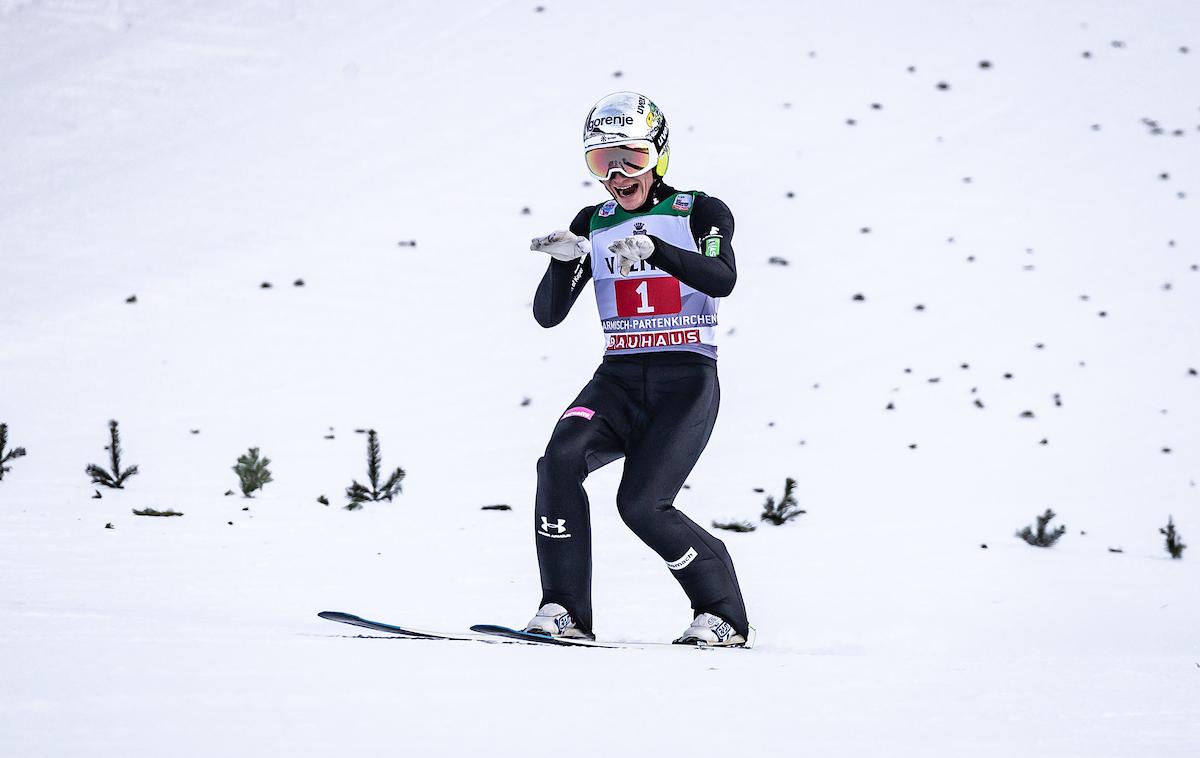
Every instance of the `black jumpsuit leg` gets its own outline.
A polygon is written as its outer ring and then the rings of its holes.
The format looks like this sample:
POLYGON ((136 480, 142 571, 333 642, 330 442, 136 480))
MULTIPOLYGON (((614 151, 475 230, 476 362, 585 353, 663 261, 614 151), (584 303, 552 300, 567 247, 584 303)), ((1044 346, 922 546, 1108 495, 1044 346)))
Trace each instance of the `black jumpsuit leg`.
POLYGON ((626 464, 616 500, 620 515, 637 536, 664 559, 690 600, 694 613, 711 612, 726 620, 740 634, 747 635, 748 621, 732 561, 724 544, 675 508, 673 502, 706 445, 714 426, 719 404, 719 387, 715 367, 690 364, 649 365, 605 362, 574 402, 571 409, 583 409, 582 415, 567 415, 558 421, 543 457, 539 461, 534 523, 543 595, 541 603, 558 603, 566 608, 583 631, 592 632, 590 522, 588 500, 582 484, 589 473, 625 454, 626 464))
POLYGON ((619 430, 627 427, 632 421, 628 388, 602 367, 580 393, 565 416, 557 422, 543 457, 537 463, 538 477, 534 516, 535 536, 542 588, 541 604, 558 603, 568 610, 579 627, 590 634, 592 627, 591 581, 592 562, 589 505, 583 482, 592 471, 623 456, 623 444, 619 430))
POLYGON ((666 562, 688 597, 695 613, 709 612, 720 616, 745 637, 748 632, 748 618, 731 558, 724 544, 674 507, 673 502, 710 438, 718 411, 720 394, 715 366, 659 366, 648 372, 644 390, 649 420, 627 449, 623 478, 617 494, 617 506, 625 523, 666 562))

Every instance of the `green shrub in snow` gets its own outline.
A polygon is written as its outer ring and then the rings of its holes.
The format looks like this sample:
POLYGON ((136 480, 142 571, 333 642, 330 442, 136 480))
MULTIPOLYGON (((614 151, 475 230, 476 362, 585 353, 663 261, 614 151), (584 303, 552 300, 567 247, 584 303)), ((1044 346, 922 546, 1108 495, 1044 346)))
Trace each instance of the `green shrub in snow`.
POLYGON ((1169 516, 1168 525, 1158 531, 1165 536, 1165 546, 1172 559, 1181 559, 1183 551, 1188 547, 1183 543, 1174 526, 1172 517, 1169 516))
POLYGON ((252 493, 261 489, 267 483, 272 482, 272 477, 268 467, 271 459, 265 457, 259 458, 259 448, 253 446, 249 451, 238 458, 237 463, 232 469, 238 475, 241 490, 245 497, 252 497, 252 493))
POLYGON ((401 484, 406 474, 402 468, 396 468, 384 483, 380 486, 381 453, 376 431, 372 429, 368 431, 368 477, 370 484, 369 488, 353 480, 351 485, 346 489, 346 495, 350 502, 345 508, 349 510, 357 510, 366 502, 391 501, 395 495, 402 491, 401 484))
POLYGON ((134 515, 142 516, 163 517, 181 516, 185 514, 169 508, 164 511, 160 511, 152 507, 148 507, 142 510, 132 509, 134 515))
POLYGON ((768 496, 761 515, 761 520, 776 525, 781 525, 807 512, 798 507, 798 502, 794 495, 796 480, 788 476, 785 482, 785 490, 782 498, 777 504, 773 496, 768 496))
POLYGON ((714 520, 712 523, 713 528, 736 532, 752 532, 757 528, 756 525, 744 520, 737 521, 719 522, 714 520))
POLYGON ((7 463, 25 455, 25 451, 24 447, 13 447, 13 449, 7 452, 3 451, 8 443, 8 427, 7 423, 0 423, 0 479, 4 479, 5 471, 12 471, 11 465, 4 465, 7 463))
POLYGON ((1021 538, 1031 545, 1041 547, 1051 547, 1066 531, 1067 527, 1063 525, 1056 527, 1053 531, 1047 532, 1047 525, 1057 516, 1052 510, 1048 509, 1043 515, 1036 517, 1037 524, 1036 533, 1029 525, 1016 532, 1016 536, 1021 538))
POLYGON ((5 448, 7 444, 7 424, 0 423, 0 480, 2 480, 5 473, 11 470, 11 467, 3 465, 17 458, 25 456, 27 451, 22 447, 16 447, 5 453, 5 448))
POLYGON ((94 464, 89 464, 85 471, 91 478, 92 483, 99 484, 111 488, 122 489, 125 481, 138 473, 138 467, 134 465, 122 470, 120 460, 121 452, 117 420, 110 420, 110 444, 105 448, 110 454, 111 473, 94 464))

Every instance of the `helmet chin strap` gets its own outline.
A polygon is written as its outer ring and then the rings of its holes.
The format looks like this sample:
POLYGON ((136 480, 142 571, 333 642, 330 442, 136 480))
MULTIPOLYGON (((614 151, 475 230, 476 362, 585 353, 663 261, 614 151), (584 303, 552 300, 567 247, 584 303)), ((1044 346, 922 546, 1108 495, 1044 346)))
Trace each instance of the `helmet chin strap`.
POLYGON ((656 203, 660 200, 657 196, 657 192, 664 182, 664 177, 658 175, 657 172, 654 172, 654 178, 648 189, 648 198, 652 203, 656 203))

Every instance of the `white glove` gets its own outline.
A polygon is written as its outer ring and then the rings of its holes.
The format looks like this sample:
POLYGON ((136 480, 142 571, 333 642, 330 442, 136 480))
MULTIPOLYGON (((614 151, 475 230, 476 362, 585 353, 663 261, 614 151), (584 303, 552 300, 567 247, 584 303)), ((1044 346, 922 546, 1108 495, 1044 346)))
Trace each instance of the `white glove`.
POLYGON ((654 253, 654 242, 645 234, 636 234, 616 240, 609 244, 609 251, 621 259, 620 268, 622 276, 628 276, 634 264, 644 260, 654 253))
POLYGON ((588 238, 576 235, 569 231, 556 231, 543 237, 536 238, 531 241, 530 250, 544 252, 561 261, 567 262, 579 259, 591 253, 591 244, 588 238))

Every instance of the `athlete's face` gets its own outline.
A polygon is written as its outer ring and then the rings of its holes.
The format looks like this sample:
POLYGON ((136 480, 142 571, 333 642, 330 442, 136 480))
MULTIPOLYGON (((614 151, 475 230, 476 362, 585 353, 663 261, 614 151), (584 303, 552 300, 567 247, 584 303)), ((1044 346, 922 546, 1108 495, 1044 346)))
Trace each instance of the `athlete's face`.
POLYGON ((636 177, 630 178, 618 172, 614 173, 610 179, 601 182, 624 210, 631 211, 641 207, 647 200, 653 180, 654 172, 650 170, 636 177))

